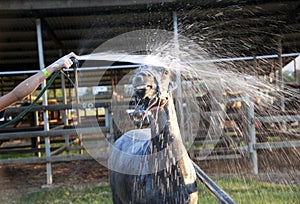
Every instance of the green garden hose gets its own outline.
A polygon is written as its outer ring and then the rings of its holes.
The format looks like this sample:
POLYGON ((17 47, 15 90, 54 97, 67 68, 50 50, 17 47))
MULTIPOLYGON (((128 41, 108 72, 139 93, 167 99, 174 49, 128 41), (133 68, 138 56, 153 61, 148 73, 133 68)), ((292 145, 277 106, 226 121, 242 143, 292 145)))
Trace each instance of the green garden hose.
POLYGON ((59 73, 60 71, 58 70, 56 71, 55 71, 51 78, 49 80, 45 87, 42 90, 34 101, 24 110, 12 120, 11 120, 4 124, 0 126, 0 129, 7 127, 7 126, 16 122, 23 118, 32 108, 35 105, 45 92, 51 85, 52 84, 59 73))

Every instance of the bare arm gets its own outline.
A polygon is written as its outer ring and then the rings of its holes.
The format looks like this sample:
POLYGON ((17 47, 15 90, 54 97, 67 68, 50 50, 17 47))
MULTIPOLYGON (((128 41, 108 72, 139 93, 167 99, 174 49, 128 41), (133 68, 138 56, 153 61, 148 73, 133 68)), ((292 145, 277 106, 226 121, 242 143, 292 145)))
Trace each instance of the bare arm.
MULTIPOLYGON (((0 111, 20 100, 27 96, 37 89, 37 88, 46 77, 42 71, 39 71, 39 72, 32 76, 28 78, 22 82, 10 92, 4 96, 0 97, 0 111)), ((59 59, 47 67, 45 69, 51 74, 57 70, 64 69, 68 69, 73 63, 71 59, 69 58, 74 57, 78 57, 72 52, 59 59)))

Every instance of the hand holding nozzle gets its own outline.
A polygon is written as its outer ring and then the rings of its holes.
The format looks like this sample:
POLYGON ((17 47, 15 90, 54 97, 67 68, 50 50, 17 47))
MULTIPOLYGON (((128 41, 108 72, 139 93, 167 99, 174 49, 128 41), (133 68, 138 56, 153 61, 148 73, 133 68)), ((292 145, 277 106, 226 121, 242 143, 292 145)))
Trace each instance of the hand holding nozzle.
POLYGON ((35 91, 42 81, 51 76, 55 71, 63 69, 67 69, 71 67, 74 64, 79 64, 72 61, 71 58, 77 58, 78 56, 72 52, 62 57, 50 65, 28 78, 23 81, 10 92, 0 98, 0 111, 15 103, 17 101, 21 100, 25 97, 29 95, 34 91, 35 91))
MULTIPOLYGON (((53 72, 57 70, 66 69, 70 68, 74 63, 74 60, 73 62, 72 58, 76 59, 78 56, 74 53, 72 52, 62 57, 47 67, 47 69, 49 68, 53 72)), ((78 63, 78 60, 77 61, 78 63)))

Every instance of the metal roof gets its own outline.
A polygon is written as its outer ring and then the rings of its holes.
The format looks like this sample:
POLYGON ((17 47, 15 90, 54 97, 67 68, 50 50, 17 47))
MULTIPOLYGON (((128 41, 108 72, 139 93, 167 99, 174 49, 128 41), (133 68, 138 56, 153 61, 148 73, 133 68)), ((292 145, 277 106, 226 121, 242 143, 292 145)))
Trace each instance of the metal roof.
POLYGON ((36 22, 37 17, 42 21, 44 56, 46 65, 58 58, 60 54, 66 54, 71 51, 80 54, 89 53, 102 43, 115 36, 130 31, 150 28, 172 30, 173 26, 172 11, 176 11, 178 16, 179 32, 186 35, 195 36, 206 41, 199 41, 217 56, 226 57, 268 54, 276 54, 278 47, 278 39, 282 39, 283 52, 300 52, 300 4, 298 0, 281 1, 271 0, 261 1, 239 0, 229 0, 225 1, 219 0, 140 0, 136 1, 130 0, 105 0, 99 1, 67 0, 29 0, 25 1, 15 0, 0 0, 0 71, 25 70, 39 69, 38 58, 36 22))

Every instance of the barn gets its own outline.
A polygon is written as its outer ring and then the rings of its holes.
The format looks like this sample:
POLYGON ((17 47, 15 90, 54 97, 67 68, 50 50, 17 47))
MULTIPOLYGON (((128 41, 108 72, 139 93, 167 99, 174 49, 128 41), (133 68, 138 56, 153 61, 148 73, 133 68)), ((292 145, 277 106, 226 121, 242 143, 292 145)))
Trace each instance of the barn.
MULTIPOLYGON (((203 85, 202 81, 189 76, 183 79, 175 96, 179 101, 177 104, 179 124, 182 128, 183 139, 187 146, 191 158, 203 167, 217 172, 220 165, 235 165, 233 172, 245 171, 255 175, 267 170, 289 169, 285 173, 292 177, 299 171, 300 162, 299 155, 300 140, 299 133, 299 95, 300 15, 300 2, 296 0, 259 0, 255 1, 245 0, 126 0, 120 1, 46 0, 42 1, 32 0, 22 0, 0 1, 0 96, 7 94, 21 82, 68 53, 73 52, 79 56, 79 64, 46 81, 33 93, 1 113, 0 125, 0 164, 2 169, 12 165, 45 165, 44 186, 53 186, 52 164, 95 160, 105 167, 107 146, 122 134, 134 127, 120 119, 132 106, 132 87, 129 82, 132 72, 144 61, 146 56, 155 52, 155 48, 164 45, 163 40, 171 39, 177 51, 183 51, 182 64, 186 63, 199 68, 213 66, 221 70, 227 88, 220 90, 211 90, 203 85), (201 107, 201 115, 189 100, 189 95, 195 95, 201 107), (189 92, 189 87, 196 85, 201 86, 197 93, 189 92), (216 100, 217 106, 211 102, 216 94, 222 96, 221 100, 216 100), (49 83, 46 94, 39 93, 49 83), (240 87, 249 83, 249 91, 240 87), (276 162, 270 160, 275 154, 276 162), (222 112, 222 119, 216 119, 222 112), (204 53, 206 58, 198 57, 204 53), (239 82, 240 78, 248 80, 239 82), (196 120, 203 121, 199 125, 196 120), (101 149, 100 153, 94 149, 101 149)), ((215 74, 211 71, 207 76, 215 74)))

